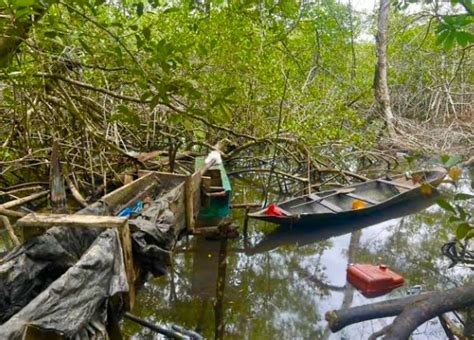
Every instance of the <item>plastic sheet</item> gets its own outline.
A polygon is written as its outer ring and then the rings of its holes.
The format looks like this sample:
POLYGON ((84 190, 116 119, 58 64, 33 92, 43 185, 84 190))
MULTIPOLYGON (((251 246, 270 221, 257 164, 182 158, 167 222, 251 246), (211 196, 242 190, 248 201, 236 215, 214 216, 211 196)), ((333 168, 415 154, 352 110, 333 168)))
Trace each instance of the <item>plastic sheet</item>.
MULTIPOLYGON (((67 337, 71 337, 81 332, 88 332, 84 327, 95 317, 101 326, 105 323, 108 298, 118 293, 129 291, 117 232, 111 229, 102 233, 76 264, 29 303, 21 310, 0 327, 0 339, 12 339, 21 338, 27 324, 45 329, 54 330, 63 334, 67 337)), ((102 328, 98 326, 96 330, 102 328)))

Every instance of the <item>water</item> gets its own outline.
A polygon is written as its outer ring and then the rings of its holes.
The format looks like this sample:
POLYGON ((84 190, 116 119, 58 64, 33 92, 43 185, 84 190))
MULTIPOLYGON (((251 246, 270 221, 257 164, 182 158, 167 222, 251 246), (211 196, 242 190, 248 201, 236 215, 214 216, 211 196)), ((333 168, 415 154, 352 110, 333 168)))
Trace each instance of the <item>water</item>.
MULTIPOLYGON (((460 265, 448 270, 450 261, 441 255, 440 246, 453 237, 455 227, 447 221, 449 215, 436 205, 429 206, 434 199, 404 205, 401 209, 386 212, 382 218, 364 221, 355 225, 349 222, 334 226, 327 226, 321 230, 276 231, 273 225, 249 220, 247 237, 226 241, 207 241, 201 238, 192 238, 180 242, 169 275, 148 281, 138 294, 134 315, 162 325, 176 324, 195 330, 207 338, 242 339, 364 339, 390 322, 391 318, 368 321, 349 326, 334 335, 328 330, 324 315, 329 310, 355 306, 407 295, 410 291, 444 289, 472 281, 472 271, 460 265), (405 286, 385 296, 371 299, 366 298, 346 283, 346 267, 351 262, 385 264, 405 277, 405 286)), ((414 339, 442 339, 447 338, 436 319, 420 326, 414 334, 414 339)), ((156 339, 160 337, 126 320, 124 324, 125 335, 134 339, 156 339)), ((237 203, 261 197, 259 191, 251 192, 234 182, 237 203)), ((458 191, 472 192, 470 181, 474 177, 465 170, 458 191)), ((233 215, 239 225, 243 225, 244 210, 235 210, 233 215)), ((452 188, 444 184, 441 189, 450 192, 452 188)), ((466 208, 472 210, 472 202, 466 201, 466 208)))

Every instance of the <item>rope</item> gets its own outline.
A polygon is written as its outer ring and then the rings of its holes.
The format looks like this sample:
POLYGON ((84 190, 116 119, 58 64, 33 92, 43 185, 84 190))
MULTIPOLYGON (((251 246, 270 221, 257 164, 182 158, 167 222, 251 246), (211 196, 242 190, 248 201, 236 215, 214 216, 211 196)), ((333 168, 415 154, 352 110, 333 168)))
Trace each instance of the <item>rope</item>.
POLYGON ((452 241, 444 244, 441 248, 443 255, 449 258, 452 262, 450 268, 454 266, 459 263, 463 263, 472 269, 474 269, 474 251, 469 250, 461 243, 457 241, 452 241))

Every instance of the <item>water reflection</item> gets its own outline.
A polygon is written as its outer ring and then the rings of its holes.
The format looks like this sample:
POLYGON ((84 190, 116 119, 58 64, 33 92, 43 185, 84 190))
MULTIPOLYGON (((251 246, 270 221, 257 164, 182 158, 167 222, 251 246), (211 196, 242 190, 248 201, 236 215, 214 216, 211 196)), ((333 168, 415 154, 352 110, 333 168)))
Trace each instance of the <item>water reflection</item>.
MULTIPOLYGON (((350 326, 335 334, 328 331, 324 317, 326 311, 374 302, 405 295, 410 287, 419 285, 425 290, 446 288, 472 281, 472 272, 461 267, 448 269, 449 261, 441 256, 440 247, 454 235, 454 227, 448 223, 448 216, 436 206, 428 207, 434 202, 434 198, 410 202, 401 208, 388 209, 381 215, 358 221, 350 221, 318 229, 276 229, 273 225, 249 220, 247 240, 212 241, 196 238, 181 242, 173 262, 172 275, 151 280, 139 293, 135 315, 160 324, 178 324, 197 331, 207 338, 230 339, 364 339, 390 322, 390 319, 373 320, 350 326), (406 277, 406 286, 382 297, 367 299, 346 283, 345 270, 350 262, 384 263, 406 277)), ((415 332, 415 339, 445 339, 444 334, 437 321, 429 321, 415 332)), ((125 321, 124 326, 125 333, 135 339, 159 338, 125 321)), ((464 192, 469 192, 470 179, 466 177, 461 185, 464 192)), ((244 223, 244 211, 235 211, 235 219, 244 223)), ((246 202, 253 198, 247 193, 246 202)))
POLYGON ((356 219, 339 221, 336 223, 329 223, 323 226, 303 226, 299 227, 285 226, 279 227, 265 236, 265 238, 255 246, 246 251, 248 255, 269 251, 280 246, 285 245, 295 244, 300 246, 317 242, 356 231, 365 227, 373 225, 388 220, 412 214, 433 205, 440 194, 436 191, 428 198, 422 197, 405 202, 402 206, 398 205, 387 208, 380 212, 366 216, 362 216, 356 219))

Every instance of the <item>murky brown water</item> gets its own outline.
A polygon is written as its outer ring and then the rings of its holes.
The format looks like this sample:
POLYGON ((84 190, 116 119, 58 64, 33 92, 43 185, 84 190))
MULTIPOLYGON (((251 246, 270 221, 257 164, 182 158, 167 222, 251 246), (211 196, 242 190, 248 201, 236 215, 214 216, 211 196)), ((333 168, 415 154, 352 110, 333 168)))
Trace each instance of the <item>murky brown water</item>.
MULTIPOLYGON (((426 208, 432 202, 427 201, 408 205, 384 214, 386 221, 368 220, 356 225, 349 223, 317 229, 275 232, 275 226, 250 220, 247 238, 225 241, 207 241, 201 238, 191 238, 181 242, 175 255, 170 275, 148 281, 139 293, 134 314, 161 325, 177 324, 196 331, 208 338, 239 339, 364 339, 390 322, 391 318, 364 322, 350 326, 335 334, 328 330, 324 315, 329 310, 349 307, 407 295, 410 290, 444 289, 473 280, 472 271, 462 267, 448 269, 449 261, 441 255, 440 246, 454 235, 453 226, 448 223, 446 214, 436 205, 426 208), (383 297, 367 299, 346 283, 346 267, 350 262, 384 263, 405 276, 406 285, 383 297)), ((447 337, 435 319, 419 327, 415 334, 415 339, 443 339, 447 337)), ((126 336, 136 339, 159 339, 157 335, 126 320, 123 327, 126 336)), ((471 181, 474 176, 465 171, 458 191, 472 192, 471 181)), ((243 186, 234 181, 235 201, 243 201, 243 186)), ((247 186, 246 200, 262 198, 260 191, 250 192, 247 186)), ((235 210, 233 215, 239 225, 243 225, 244 211, 235 210)), ((442 186, 442 190, 453 190, 448 186, 442 186)))

